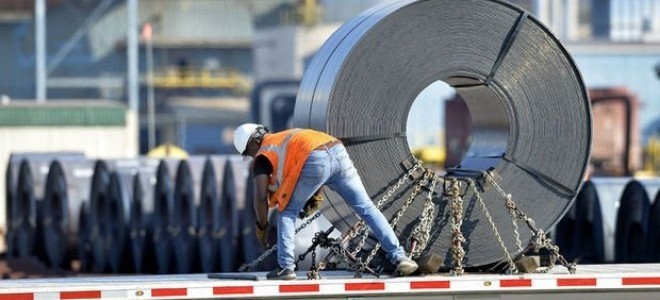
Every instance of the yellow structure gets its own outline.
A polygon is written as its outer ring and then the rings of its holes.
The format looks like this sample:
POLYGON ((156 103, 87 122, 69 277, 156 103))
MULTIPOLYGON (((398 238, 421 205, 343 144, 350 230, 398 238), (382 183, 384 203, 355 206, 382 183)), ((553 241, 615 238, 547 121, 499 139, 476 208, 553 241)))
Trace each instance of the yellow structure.
POLYGON ((176 145, 170 144, 163 144, 151 150, 147 153, 147 157, 154 158, 171 158, 184 159, 188 158, 188 153, 184 150, 176 145))
POLYGON ((415 157, 419 159, 423 162, 425 166, 430 167, 432 166, 437 167, 442 167, 444 164, 446 158, 446 154, 445 149, 439 146, 427 146, 425 147, 421 147, 414 150, 412 152, 415 157))
POLYGON ((644 150, 644 155, 643 172, 652 176, 660 176, 660 137, 654 136, 648 139, 648 143, 644 150))
POLYGON ((155 72, 153 79, 154 88, 202 88, 225 89, 229 89, 239 93, 245 93, 250 90, 251 86, 250 80, 244 75, 235 70, 223 71, 214 71, 202 69, 184 68, 179 68, 173 67, 161 72, 155 72))
POLYGON ((321 6, 319 5, 317 0, 299 0, 297 8, 298 23, 305 26, 312 26, 318 24, 321 17, 321 6))

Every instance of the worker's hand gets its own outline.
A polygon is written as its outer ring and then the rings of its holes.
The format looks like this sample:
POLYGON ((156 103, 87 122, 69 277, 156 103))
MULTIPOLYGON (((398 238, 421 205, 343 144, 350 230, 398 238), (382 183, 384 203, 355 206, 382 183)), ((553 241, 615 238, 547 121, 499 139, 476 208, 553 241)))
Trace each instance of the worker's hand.
POLYGON ((258 221, 256 221, 255 224, 256 229, 255 232, 257 239, 261 245, 263 247, 267 247, 267 238, 268 222, 263 226, 260 225, 258 221))
POLYGON ((305 204, 301 212, 300 212, 298 217, 301 219, 304 219, 314 214, 320 207, 324 199, 323 195, 321 193, 321 189, 319 189, 305 204))

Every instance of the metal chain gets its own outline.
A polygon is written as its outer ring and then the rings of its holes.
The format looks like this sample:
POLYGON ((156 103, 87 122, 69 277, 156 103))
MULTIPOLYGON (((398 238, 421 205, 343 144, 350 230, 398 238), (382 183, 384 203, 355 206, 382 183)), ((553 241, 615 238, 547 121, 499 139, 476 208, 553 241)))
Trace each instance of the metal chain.
MULTIPOLYGON (((418 161, 407 173, 400 178, 397 182, 376 204, 376 208, 380 209, 383 205, 385 203, 393 196, 396 191, 398 191, 408 178, 411 177, 416 170, 422 167, 421 162, 418 161)), ((365 226, 365 221, 361 219, 353 227, 350 231, 348 231, 350 237, 354 238, 361 234, 361 239, 355 249, 350 252, 354 255, 356 255, 361 251, 365 244, 368 236, 369 230, 367 226, 365 226)))
POLYGON ((558 246, 552 243, 551 239, 547 237, 543 230, 539 229, 534 237, 532 244, 534 250, 537 254, 541 249, 546 249, 551 252, 551 257, 550 264, 548 268, 554 268, 555 260, 559 260, 562 265, 567 268, 570 274, 575 274, 577 266, 575 263, 570 263, 560 254, 558 246))
MULTIPOLYGON (((267 257, 271 254, 276 251, 277 247, 277 243, 267 250, 255 260, 249 263, 245 263, 239 268, 239 272, 246 272, 259 264, 267 257)), ((316 211, 318 212, 312 217, 308 219, 295 230, 295 234, 297 234, 306 227, 310 224, 321 215, 320 211, 316 211)))
MULTIPOLYGON (((508 209, 513 219, 519 219, 525 221, 528 227, 534 235, 530 245, 537 254, 540 249, 548 249, 551 253, 552 260, 551 258, 550 269, 554 266, 555 259, 558 259, 562 265, 568 269, 569 273, 574 274, 577 267, 575 263, 570 263, 560 254, 558 246, 552 243, 551 239, 547 237, 543 230, 536 228, 534 220, 523 212, 517 207, 510 194, 507 194, 497 183, 489 172, 484 172, 483 174, 490 184, 493 185, 500 195, 505 198, 506 203, 505 204, 508 209)), ((514 228, 514 234, 518 238, 517 242, 520 243, 516 225, 514 228)), ((519 248, 522 248, 519 243, 519 248)))
MULTIPOLYGON (((415 186, 413 191, 409 197, 390 223, 390 227, 394 228, 400 219, 411 204, 423 186, 427 185, 429 177, 433 176, 433 172, 428 169, 425 173, 424 178, 415 186)), ((362 264, 363 267, 368 265, 375 256, 381 245, 379 241, 374 247, 371 251, 367 258, 362 264)))
POLYGON ((452 257, 454 261, 454 268, 451 274, 459 276, 464 273, 463 265, 463 261, 465 254, 462 244, 466 241, 461 231, 463 216, 463 200, 460 194, 460 182, 455 178, 446 178, 450 186, 445 191, 445 193, 449 198, 452 214, 451 223, 452 257))
POLYGON ((411 249, 410 256, 414 258, 420 255, 422 251, 426 248, 428 241, 430 238, 430 233, 432 226, 435 211, 434 210, 435 206, 432 200, 432 196, 435 190, 436 184, 439 178, 434 174, 430 190, 427 196, 426 202, 422 213, 422 217, 420 221, 414 230, 411 236, 411 244, 415 245, 411 249))
POLYGON ((316 263, 316 247, 315 247, 312 252, 311 265, 310 270, 307 274, 307 278, 310 280, 317 280, 321 278, 320 275, 319 270, 316 263))
POLYGON ((487 208, 475 183, 472 179, 467 179, 468 183, 472 189, 478 202, 484 213, 499 244, 501 248, 507 259, 511 272, 515 273, 517 269, 516 269, 515 265, 503 240, 496 226, 494 221, 487 208))
POLYGON ((519 252, 521 253, 524 251, 520 237, 519 230, 517 222, 518 219, 516 215, 516 210, 517 208, 514 202, 513 202, 511 194, 507 194, 505 198, 505 206, 507 207, 509 214, 511 217, 513 232, 519 252))
POLYGON ((512 195, 506 192, 500 187, 492 176, 492 174, 488 172, 483 172, 482 174, 492 186, 496 187, 495 188, 501 196, 501 197, 505 199, 505 205, 511 217, 513 232, 519 252, 524 251, 520 237, 517 221, 519 219, 516 212, 517 208, 515 204, 512 199, 512 195))

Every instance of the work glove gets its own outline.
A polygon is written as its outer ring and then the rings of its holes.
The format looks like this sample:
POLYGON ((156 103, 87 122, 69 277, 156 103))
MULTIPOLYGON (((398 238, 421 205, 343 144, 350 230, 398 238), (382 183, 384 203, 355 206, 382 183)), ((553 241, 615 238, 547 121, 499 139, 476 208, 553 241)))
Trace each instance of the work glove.
POLYGON ((323 195, 321 193, 321 189, 320 189, 316 191, 316 193, 309 199, 308 199, 299 215, 298 216, 301 220, 313 215, 320 207, 324 199, 323 195))
POLYGON ((263 227, 258 223, 260 222, 256 221, 255 224, 256 229, 255 232, 257 239, 261 245, 263 247, 267 247, 267 239, 268 221, 263 227))

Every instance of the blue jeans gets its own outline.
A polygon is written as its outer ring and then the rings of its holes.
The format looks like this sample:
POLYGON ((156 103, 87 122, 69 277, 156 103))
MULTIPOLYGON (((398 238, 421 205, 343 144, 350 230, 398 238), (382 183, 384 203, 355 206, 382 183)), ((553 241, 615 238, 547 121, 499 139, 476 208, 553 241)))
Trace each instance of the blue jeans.
POLYGON ((325 185, 340 195, 350 206, 357 215, 364 220, 378 240, 390 261, 394 264, 405 257, 405 253, 388 221, 384 216, 375 206, 366 191, 358 174, 343 145, 339 144, 330 148, 320 148, 311 153, 304 165, 290 201, 285 209, 279 214, 278 225, 278 263, 281 268, 294 270, 295 264, 294 254, 295 246, 294 238, 296 218, 306 202, 321 186, 325 185))

